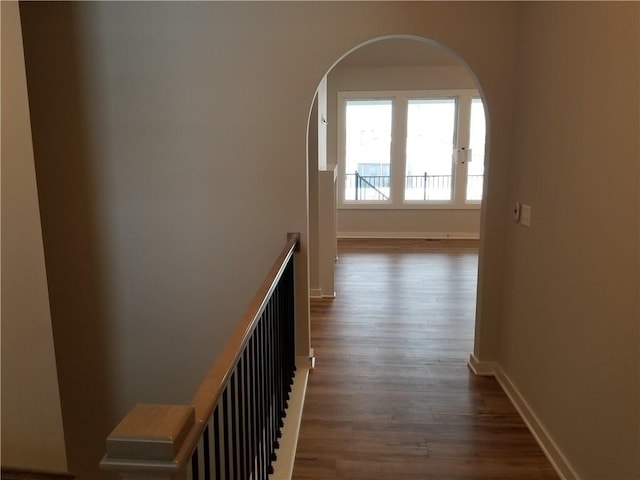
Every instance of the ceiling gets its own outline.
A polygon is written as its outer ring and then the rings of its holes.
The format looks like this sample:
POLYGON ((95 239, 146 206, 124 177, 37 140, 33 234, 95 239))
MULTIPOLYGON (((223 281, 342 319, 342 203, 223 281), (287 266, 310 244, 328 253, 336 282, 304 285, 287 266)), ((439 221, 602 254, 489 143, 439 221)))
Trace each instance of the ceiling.
POLYGON ((462 63, 443 48, 422 41, 407 39, 389 39, 374 42, 366 45, 356 50, 340 61, 337 67, 391 67, 432 65, 433 66, 454 66, 462 63))

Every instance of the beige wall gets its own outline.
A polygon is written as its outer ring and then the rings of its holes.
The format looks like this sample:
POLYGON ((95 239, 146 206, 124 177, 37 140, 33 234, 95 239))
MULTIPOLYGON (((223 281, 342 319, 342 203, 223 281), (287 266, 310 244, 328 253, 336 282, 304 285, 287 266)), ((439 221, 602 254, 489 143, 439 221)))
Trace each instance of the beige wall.
POLYGON ((531 228, 509 223, 507 230, 504 304, 502 320, 500 363, 582 479, 640 479, 639 225, 640 39, 639 35, 640 5, 636 3, 532 3, 523 5, 520 20, 515 132, 509 186, 509 202, 521 201, 532 206, 531 228))
MULTIPOLYGON (((367 91, 473 89, 479 88, 464 66, 420 66, 398 67, 342 67, 337 64, 328 77, 328 110, 330 120, 328 134, 328 152, 330 162, 337 163, 337 113, 338 91, 367 91)), ((480 225, 480 209, 442 210, 431 209, 417 210, 338 209, 338 231, 340 236, 389 236, 410 237, 419 236, 442 237, 446 236, 478 238, 480 225)))
POLYGON ((480 209, 427 209, 423 210, 417 209, 338 209, 338 237, 380 237, 403 238, 478 238, 480 225, 480 209))
MULTIPOLYGON (((302 231, 303 241, 298 287, 307 292, 307 126, 314 93, 321 78, 341 55, 364 41, 393 32, 429 37, 457 51, 476 73, 487 98, 491 126, 490 149, 491 172, 482 229, 483 283, 476 355, 493 360, 498 354, 496 334, 502 295, 503 245, 512 116, 517 5, 508 3, 413 2, 245 3, 27 3, 21 4, 35 153, 63 413, 70 466, 82 478, 97 478, 96 466, 104 449, 104 438, 134 402, 188 402, 201 378, 280 249, 288 231, 302 231)), ((307 303, 300 302, 300 349, 308 347, 307 303)))
POLYGON ((18 2, 3 1, 0 6, 1 26, 1 77, 2 113, 1 150, 2 163, 1 192, 1 242, 2 278, 1 311, 1 461, 3 466, 36 468, 64 472, 67 466, 49 305, 31 137, 18 2))
MULTIPOLYGON (((638 317, 638 7, 636 3, 375 3, 162 3, 23 4, 24 29, 35 152, 63 413, 71 469, 84 478, 94 478, 106 434, 135 402, 186 402, 282 245, 286 231, 303 232, 303 261, 299 269, 299 287, 306 291, 307 201, 307 128, 311 103, 320 79, 340 56, 364 41, 393 32, 430 37, 459 53, 477 75, 487 103, 489 156, 486 208, 482 212, 476 356, 483 361, 498 361, 580 476, 587 478, 639 477, 638 317), (510 223, 510 204, 517 199, 533 206, 531 229, 510 223)), ((301 327, 306 323, 307 304, 300 305, 301 327)), ((309 332, 302 331, 300 346, 305 347, 309 332)))

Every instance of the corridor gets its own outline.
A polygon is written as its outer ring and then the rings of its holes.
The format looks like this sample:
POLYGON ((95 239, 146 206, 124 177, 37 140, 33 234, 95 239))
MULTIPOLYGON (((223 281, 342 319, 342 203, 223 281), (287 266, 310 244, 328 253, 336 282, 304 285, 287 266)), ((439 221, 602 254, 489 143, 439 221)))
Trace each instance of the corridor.
POLYGON ((381 240, 342 240, 339 245, 339 260, 336 266, 337 299, 311 301, 311 338, 317 360, 315 369, 310 374, 293 476, 294 480, 364 479, 368 480, 465 479, 558 479, 557 475, 511 403, 493 377, 476 377, 468 370, 467 361, 473 345, 477 266, 477 243, 467 241, 381 240))

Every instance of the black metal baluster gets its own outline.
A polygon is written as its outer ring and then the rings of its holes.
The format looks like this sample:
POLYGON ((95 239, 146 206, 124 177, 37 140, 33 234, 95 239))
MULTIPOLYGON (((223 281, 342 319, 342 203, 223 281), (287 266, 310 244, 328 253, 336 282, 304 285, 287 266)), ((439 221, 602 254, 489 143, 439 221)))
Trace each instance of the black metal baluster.
POLYGON ((245 420, 244 413, 244 406, 245 400, 243 386, 244 378, 242 372, 242 357, 241 355, 236 366, 237 378, 237 409, 236 413, 238 433, 238 469, 236 473, 236 478, 243 480, 245 479, 245 459, 246 451, 244 441, 244 424, 245 420))
POLYGON ((192 480, 199 480, 198 458, 198 449, 197 446, 193 453, 191 459, 191 476, 192 480))
POLYGON ((229 388, 230 397, 231 430, 231 465, 233 469, 232 476, 233 480, 237 480, 238 466, 238 450, 237 427, 236 418, 237 420, 237 401, 236 394, 237 396, 236 381, 236 372, 234 371, 231 376, 230 381, 230 390, 229 388))
POLYGON ((247 368, 247 347, 245 344, 238 368, 238 385, 240 401, 240 409, 239 413, 240 423, 240 476, 241 480, 249 478, 247 473, 249 465, 247 461, 248 453, 247 441, 249 436, 247 430, 248 421, 247 368))
POLYGON ((272 306, 271 302, 268 302, 266 309, 267 312, 265 325, 266 329, 264 342, 265 348, 265 396, 264 398, 266 419, 265 434, 265 439, 267 447, 267 470, 269 474, 273 474, 273 469, 272 465, 273 459, 273 443, 272 430, 273 426, 272 422, 271 405, 272 369, 271 352, 271 340, 270 342, 272 328, 271 325, 273 317, 272 306))
POLYGON ((295 306, 294 302, 293 265, 293 258, 292 258, 286 268, 286 276, 285 280, 287 297, 286 302, 286 317, 287 339, 287 382, 288 384, 287 389, 288 393, 291 393, 291 387, 293 380, 295 369, 295 348, 294 325, 294 310, 295 306))
POLYGON ((224 480, 230 480, 230 462, 229 439, 229 421, 228 392, 228 388, 225 387, 223 394, 222 410, 223 422, 223 442, 222 449, 223 447, 224 468, 223 475, 224 480))
POLYGON ((282 371, 283 380, 282 387, 284 399, 284 408, 287 408, 289 397, 289 384, 288 379, 290 364, 289 366, 288 349, 288 321, 287 323, 288 314, 287 310, 288 304, 288 286, 287 282, 288 274, 288 264, 283 274, 281 285, 281 314, 282 344, 282 353, 283 373, 282 371))
POLYGON ((274 293, 275 318, 274 325, 274 357, 276 365, 275 372, 275 383, 274 388, 275 392, 274 407, 277 422, 276 427, 276 436, 278 443, 282 435, 281 430, 283 426, 282 417, 282 400, 281 383, 282 373, 280 331, 281 314, 280 301, 280 281, 274 293))
POLYGON ((280 438, 282 434, 281 430, 283 426, 284 406, 283 377, 284 365, 282 359, 282 309, 281 296, 282 284, 280 281, 275 291, 275 300, 277 316, 276 319, 276 349, 277 373, 276 377, 277 381, 276 387, 277 397, 277 408, 279 420, 278 421, 279 433, 278 437, 280 438))
POLYGON ((282 364, 281 383, 282 401, 283 415, 288 406, 289 395, 288 390, 288 378, 287 343, 287 329, 286 320, 287 316, 286 307, 287 309, 286 300, 287 299, 285 277, 281 283, 280 290, 280 296, 279 296, 281 316, 280 320, 281 336, 281 360, 282 364))
POLYGON ((288 310, 290 343, 290 357, 291 367, 289 380, 291 385, 293 384, 294 374, 296 370, 295 363, 295 311, 295 285, 294 281, 295 275, 295 265, 292 257, 289 266, 289 278, 290 298, 290 302, 288 310))
POLYGON ((267 480, 266 463, 267 456, 265 451, 266 445, 264 439, 264 421, 265 417, 264 406, 264 350, 263 346, 264 328, 264 312, 260 318, 258 326, 257 348, 258 368, 257 374, 258 380, 257 407, 259 420, 258 425, 258 430, 257 434, 259 451, 258 464, 259 479, 267 480))
POLYGON ((264 363, 263 370, 263 397, 262 401, 263 405, 264 421, 263 435, 265 458, 265 467, 267 475, 271 474, 271 462, 270 458, 271 454, 271 445, 269 433, 270 423, 268 399, 269 391, 269 378, 268 374, 269 370, 269 354, 268 345, 269 323, 269 314, 267 308, 265 319, 263 335, 263 359, 264 363))
POLYGON ((270 357, 271 361, 270 382, 271 383, 270 390, 269 401, 271 416, 271 435, 272 443, 271 460, 276 461, 276 449, 279 448, 278 435, 278 411, 276 399, 277 372, 276 351, 276 343, 275 336, 276 330, 277 312, 275 300, 272 295, 270 302, 271 313, 270 344, 270 357))
POLYGON ((273 439, 273 427, 272 398, 273 376, 272 342, 273 322, 273 304, 271 299, 267 307, 269 312, 268 316, 266 345, 267 349, 267 395, 268 421, 269 456, 270 465, 273 461, 274 444, 273 439))
POLYGON ((207 425, 203 433, 203 450, 204 472, 204 479, 209 480, 211 476, 210 473, 211 472, 210 467, 210 456, 209 451, 210 453, 209 432, 209 425, 207 425))
POLYGON ((279 297, 281 317, 280 318, 280 332, 281 350, 280 352, 282 368, 281 375, 281 386, 282 404, 283 416, 288 406, 288 401, 289 397, 288 392, 288 378, 287 380, 288 368, 286 354, 287 351, 286 346, 287 335, 286 316, 286 284, 281 281, 280 288, 280 292, 279 297))
POLYGON ((257 468, 256 464, 258 448, 257 441, 257 424, 258 420, 257 407, 257 398, 256 394, 257 388, 257 366, 256 343, 256 330, 255 328, 250 340, 250 344, 251 360, 249 365, 250 369, 250 404, 251 426, 250 455, 251 462, 250 475, 252 479, 256 478, 257 472, 257 468))
POLYGON ((270 319, 269 342, 269 355, 270 363, 269 380, 270 384, 269 391, 270 432, 271 448, 270 450, 271 454, 270 458, 272 463, 276 460, 276 449, 278 448, 278 444, 276 436, 277 424, 274 398, 275 380, 276 368, 274 354, 274 341, 275 321, 276 313, 273 298, 271 298, 270 303, 271 318, 270 319))
POLYGON ((217 480, 221 478, 221 462, 220 439, 219 410, 219 406, 216 406, 213 413, 213 417, 214 431, 213 435, 214 443, 214 479, 217 480))
POLYGON ((279 447, 279 407, 277 399, 278 372, 277 351, 277 338, 276 340, 278 313, 276 299, 273 295, 272 298, 272 319, 271 342, 271 349, 272 369, 271 380, 272 384, 270 400, 272 415, 272 428, 273 450, 272 459, 276 461, 276 451, 279 447))
POLYGON ((264 444, 264 464, 266 477, 273 472, 270 471, 270 451, 269 422, 268 396, 269 382, 268 373, 269 369, 268 346, 269 316, 269 312, 266 306, 263 321, 262 350, 262 362, 263 360, 262 376, 263 382, 262 399, 263 419, 262 440, 264 444))
POLYGON ((288 264, 285 268, 281 282, 281 314, 282 342, 283 382, 282 386, 284 398, 284 408, 288 406, 289 395, 290 391, 288 377, 289 376, 290 364, 288 352, 289 352, 288 323, 288 311, 287 313, 289 296, 288 287, 288 264))

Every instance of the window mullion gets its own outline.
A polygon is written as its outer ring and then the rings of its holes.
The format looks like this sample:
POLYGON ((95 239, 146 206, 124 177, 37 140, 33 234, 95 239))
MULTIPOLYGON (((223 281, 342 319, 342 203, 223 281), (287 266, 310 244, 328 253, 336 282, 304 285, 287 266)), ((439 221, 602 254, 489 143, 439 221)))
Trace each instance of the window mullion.
POLYGON ((345 198, 345 177, 346 171, 345 167, 346 145, 345 131, 346 119, 346 97, 343 93, 338 93, 337 116, 337 127, 336 132, 337 136, 336 141, 338 151, 337 153, 339 180, 338 197, 338 201, 340 205, 344 204, 345 198))
POLYGON ((457 114, 456 137, 454 156, 454 204, 459 205, 464 205, 466 201, 467 171, 468 168, 467 163, 469 157, 467 153, 470 141, 470 119, 471 103, 472 97, 468 94, 463 94, 458 97, 457 106, 457 114), (464 148, 464 153, 461 152, 464 148))
POLYGON ((391 180, 392 204, 397 207, 401 207, 404 201, 405 168, 406 156, 407 116, 407 97, 403 95, 396 95, 394 101, 394 107, 392 130, 391 180))

